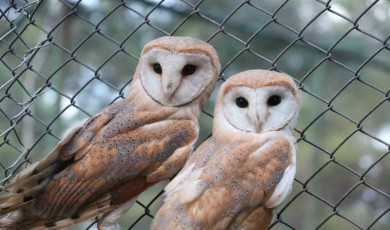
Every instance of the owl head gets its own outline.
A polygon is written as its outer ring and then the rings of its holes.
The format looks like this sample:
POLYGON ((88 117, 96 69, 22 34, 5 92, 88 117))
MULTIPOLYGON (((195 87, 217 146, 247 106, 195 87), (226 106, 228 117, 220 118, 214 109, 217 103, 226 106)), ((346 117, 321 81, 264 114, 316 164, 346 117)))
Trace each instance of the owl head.
POLYGON ((262 132, 283 130, 288 131, 292 131, 298 115, 299 108, 298 91, 297 87, 291 77, 285 74, 273 71, 261 70, 249 70, 237 74, 231 77, 223 83, 219 91, 216 104, 213 133, 223 130, 235 130, 253 133, 262 133, 262 132))
POLYGON ((166 36, 154 40, 148 43, 144 46, 136 72, 133 80, 140 80, 143 88, 146 92, 148 96, 161 105, 174 107, 184 105, 194 101, 200 101, 201 105, 210 95, 216 84, 220 68, 219 60, 216 52, 212 46, 207 43, 197 39, 189 37, 174 37, 166 36))

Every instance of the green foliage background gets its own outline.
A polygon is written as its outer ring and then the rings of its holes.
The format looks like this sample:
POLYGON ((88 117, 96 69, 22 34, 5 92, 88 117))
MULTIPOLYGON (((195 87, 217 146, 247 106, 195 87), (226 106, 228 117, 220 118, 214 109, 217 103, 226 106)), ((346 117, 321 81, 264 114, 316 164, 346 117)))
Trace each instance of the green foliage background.
MULTIPOLYGON (((2 1, 0 6, 0 183, 4 184, 12 172, 17 171, 26 162, 36 162, 53 148, 67 129, 87 118, 120 97, 126 95, 143 44, 162 35, 193 36, 210 42, 218 51, 222 66, 221 80, 241 71, 254 68, 273 69, 285 72, 294 77, 301 90, 301 111, 295 133, 298 143, 297 175, 293 190, 287 201, 278 210, 279 220, 271 229, 385 229, 390 226, 390 182, 389 178, 390 108, 389 94, 390 88, 390 0, 335 0, 331 1, 279 0, 187 0, 147 1, 63 0, 15 1, 2 1)), ((140 218, 134 229, 147 229, 154 214, 163 201, 161 196, 147 207, 150 213, 145 214, 145 208, 139 204, 135 205, 121 222, 121 226, 126 228, 140 218)), ((201 135, 197 145, 211 134, 212 118, 205 113, 200 117, 201 135)), ((159 184, 140 195, 139 201, 147 206, 165 185, 159 184)), ((217 88, 203 110, 212 115, 217 88)), ((91 222, 81 224, 70 229, 85 229, 91 222)))

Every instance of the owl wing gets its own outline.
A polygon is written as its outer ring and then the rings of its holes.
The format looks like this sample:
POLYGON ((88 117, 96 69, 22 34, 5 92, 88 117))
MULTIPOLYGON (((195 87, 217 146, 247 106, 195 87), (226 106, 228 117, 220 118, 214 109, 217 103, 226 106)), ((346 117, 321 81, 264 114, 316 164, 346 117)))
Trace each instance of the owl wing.
MULTIPOLYGON (((91 166, 88 162, 89 152, 81 160, 85 163, 78 162, 65 169, 58 177, 53 179, 34 201, 34 212, 50 220, 46 224, 53 227, 49 229, 61 229, 65 227, 82 221, 97 215, 113 211, 139 194, 150 186, 161 180, 167 179, 177 172, 183 164, 197 138, 197 127, 195 122, 187 120, 167 120, 142 127, 129 133, 124 133, 114 137, 124 149, 130 149, 131 153, 122 158, 121 150, 116 149, 117 154, 110 152, 106 154, 111 156, 110 160, 105 165, 103 170, 99 165, 91 166), (129 138, 136 144, 134 148, 125 144, 129 138), (58 216, 68 216, 63 219, 55 218, 58 216), (159 126, 159 130, 154 126, 159 126), (68 177, 70 172, 72 176, 68 177), (95 176, 86 176, 91 174, 95 176)), ((33 223, 29 226, 42 226, 42 221, 37 224, 33 223)), ((94 145, 90 152, 99 152, 94 145)))
POLYGON ((260 206, 254 209, 248 209, 241 212, 236 217, 229 226, 228 230, 245 229, 267 230, 269 225, 270 225, 272 220, 273 214, 273 209, 269 209, 264 206, 260 206))
POLYGON ((124 102, 120 101, 109 106, 94 116, 89 119, 83 124, 72 127, 64 136, 64 137, 50 153, 43 159, 27 167, 17 174, 4 188, 5 194, 0 197, 0 215, 19 208, 24 205, 27 201, 36 196, 49 182, 52 176, 58 173, 72 163, 72 159, 78 152, 78 157, 87 152, 89 146, 88 144, 95 136, 98 131, 114 118, 119 109, 123 106, 124 102))
MULTIPOLYGON (((109 171, 111 167, 103 166, 113 155, 123 155, 125 150, 120 146, 125 146, 125 140, 131 142, 134 151, 133 155, 140 151, 152 153, 156 150, 163 152, 172 151, 162 156, 152 164, 156 168, 150 169, 150 173, 166 160, 175 149, 175 145, 165 139, 153 126, 160 126, 167 130, 174 132, 170 127, 176 127, 174 122, 163 121, 169 114, 162 110, 156 113, 137 111, 123 100, 110 106, 87 121, 84 125, 73 128, 46 158, 30 166, 17 175, 10 185, 6 186, 7 193, 0 198, 1 210, 0 215, 21 207, 38 196, 43 197, 43 203, 47 204, 44 198, 43 191, 50 192, 51 196, 64 191, 74 193, 78 186, 83 186, 86 190, 90 185, 79 180, 96 180, 95 186, 109 186, 114 187, 123 181, 114 181, 97 180, 104 170, 109 171), (102 162, 103 165, 94 165, 102 162), (114 149, 112 145, 119 146, 114 149), (121 140, 122 144, 118 145, 121 140)), ((197 123, 190 121, 179 121, 180 131, 185 132, 183 126, 187 127, 188 131, 182 135, 190 139, 189 143, 193 144, 197 137, 197 123)), ((149 164, 139 164, 130 171, 127 180, 145 168, 149 164)), ((38 210, 41 215, 46 217, 58 214, 52 210, 48 211, 38 210)), ((100 191, 92 193, 86 193, 81 200, 88 200, 100 191)), ((69 202, 69 200, 64 200, 62 195, 54 199, 53 203, 69 202)), ((111 164, 113 172, 117 172, 118 168, 111 164)), ((174 156, 184 161, 186 156, 174 156)), ((35 198, 35 207, 39 203, 35 198)), ((78 209, 72 205, 71 210, 78 209)), ((78 206, 83 203, 75 202, 78 206)), ((137 161, 134 157, 130 160, 137 161)), ((113 177, 118 176, 111 173, 113 177)), ((176 137, 181 135, 176 133, 176 137)))
POLYGON ((184 166, 168 185, 164 188, 165 192, 165 202, 172 198, 175 193, 181 191, 182 194, 188 194, 187 200, 192 200, 191 194, 198 194, 191 192, 183 192, 187 185, 190 184, 197 183, 199 180, 203 169, 213 154, 219 150, 220 145, 216 144, 212 136, 199 146, 196 152, 189 157, 184 166))
MULTIPOLYGON (((195 176, 181 182, 177 188, 169 188, 174 191, 156 216, 154 224, 155 229, 174 228, 178 226, 183 226, 205 228, 220 228, 224 229, 234 222, 234 218, 238 216, 245 210, 252 209, 264 205, 268 202, 278 203, 290 191, 280 191, 276 197, 272 195, 282 183, 284 187, 291 187, 292 181, 283 178, 291 178, 285 170, 290 166, 295 169, 295 149, 290 138, 280 135, 263 135, 258 140, 250 141, 244 141, 240 143, 219 145, 215 143, 206 141, 191 157, 199 154, 203 156, 209 157, 204 165, 198 168, 192 163, 193 171, 195 176), (205 152, 216 151, 211 155, 205 152), (186 210, 185 214, 179 209, 186 210), (173 212, 171 207, 175 207, 173 212)), ((241 220, 246 220, 245 215, 241 220)))

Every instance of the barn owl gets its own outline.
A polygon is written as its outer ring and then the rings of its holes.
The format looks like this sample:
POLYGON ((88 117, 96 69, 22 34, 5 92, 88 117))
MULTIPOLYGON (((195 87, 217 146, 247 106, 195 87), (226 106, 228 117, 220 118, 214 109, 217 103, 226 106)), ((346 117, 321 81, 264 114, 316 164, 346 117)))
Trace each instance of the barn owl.
POLYGON ((220 67, 219 60, 216 51, 208 44, 197 39, 186 37, 162 37, 145 44, 127 97, 105 108, 83 124, 72 129, 46 157, 17 174, 5 188, 6 194, 0 197, 0 229, 60 229, 103 213, 98 225, 99 229, 119 229, 117 221, 131 206, 139 194, 152 185, 173 176, 184 164, 198 137, 198 119, 203 105, 215 87, 220 67))
POLYGON ((165 202, 156 215, 152 225, 152 229, 266 229, 271 222, 273 209, 283 201, 290 192, 296 171, 295 148, 295 142, 291 134, 297 118, 299 109, 298 102, 297 88, 291 77, 281 73, 263 70, 249 70, 233 76, 223 83, 218 93, 214 114, 213 133, 189 158, 182 170, 165 188, 165 202))

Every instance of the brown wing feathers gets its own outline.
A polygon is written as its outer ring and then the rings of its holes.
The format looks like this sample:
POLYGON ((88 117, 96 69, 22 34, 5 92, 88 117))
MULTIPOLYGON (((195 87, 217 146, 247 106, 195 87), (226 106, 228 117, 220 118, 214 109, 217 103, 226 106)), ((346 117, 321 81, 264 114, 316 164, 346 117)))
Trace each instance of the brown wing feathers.
MULTIPOLYGON (((124 202, 139 194, 154 183, 147 183, 146 176, 149 171, 153 171, 159 164, 152 166, 153 170, 143 166, 138 161, 139 169, 132 168, 132 173, 138 173, 143 170, 146 172, 145 177, 136 177, 127 182, 112 188, 112 189, 105 194, 109 194, 109 199, 107 203, 100 204, 100 207, 95 207, 96 212, 89 204, 87 208, 80 207, 81 211, 78 211, 79 218, 68 218, 65 220, 51 222, 54 227, 53 229, 58 229, 57 226, 69 226, 66 224, 73 224, 100 214, 113 209, 124 202)), ((154 151, 155 155, 150 155, 149 158, 142 159, 148 161, 153 161, 153 157, 156 162, 164 160, 164 155, 168 155, 172 148, 177 148, 191 142, 196 135, 193 129, 191 130, 176 132, 185 127, 191 127, 191 123, 184 121, 180 121, 175 125, 170 125, 171 128, 166 127, 166 135, 162 135, 156 132, 157 137, 153 138, 153 131, 148 132, 152 137, 152 138, 161 141, 155 141, 148 145, 150 150, 154 151), (178 138, 178 134, 182 136, 182 139, 178 138)), ((146 146, 142 145, 138 145, 134 151, 134 156, 142 156, 146 146)), ((126 171, 122 171, 120 175, 126 176, 126 171)), ((88 188, 95 187, 91 183, 88 188)), ((124 167, 125 170, 132 167, 124 167)), ((95 203, 93 200, 87 203, 95 203)), ((104 186, 110 187, 109 183, 104 186)), ((122 146, 123 143, 118 145, 118 146, 122 146)), ((141 133, 137 133, 142 137, 141 133)), ((169 178, 167 174, 166 178, 169 178)), ((96 179, 95 181, 100 181, 96 179)), ((65 209, 66 207, 61 208, 65 209)))
MULTIPOLYGON (((111 199, 103 210, 111 210, 121 203, 137 195, 154 183, 146 183, 146 176, 160 167, 161 163, 165 161, 176 149, 193 143, 197 136, 195 125, 192 121, 170 121, 161 124, 163 132, 152 129, 144 128, 146 124, 151 124, 162 116, 157 114, 143 113, 136 115, 126 113, 122 115, 131 118, 132 126, 122 124, 112 125, 116 120, 112 113, 110 120, 108 114, 102 113, 91 119, 81 128, 77 128, 71 132, 72 137, 66 137, 67 142, 62 141, 52 154, 32 167, 33 169, 18 178, 7 188, 9 193, 0 198, 2 210, 0 212, 5 213, 27 205, 27 210, 20 211, 19 215, 13 214, 14 219, 23 216, 24 222, 26 217, 36 222, 35 227, 46 223, 51 223, 57 226, 56 222, 60 222, 62 226, 81 221, 94 215, 103 213, 101 208, 96 207, 96 212, 89 208, 86 212, 82 206, 87 203, 93 203, 95 198, 107 193, 111 199), (24 191, 17 189, 22 185, 28 185, 24 191), (103 126, 110 121, 110 128, 103 126), (26 198, 34 200, 25 203, 26 198), (82 156, 78 157, 80 152, 83 152, 82 156), (77 213, 75 218, 69 218, 77 213), (130 130, 137 130, 136 134, 130 130), (145 175, 140 177, 134 177, 137 175, 145 175), (31 211, 35 216, 31 218, 31 211), (68 220, 59 220, 60 217, 68 220), (121 192, 124 188, 127 192, 121 192)), ((170 159, 174 173, 180 168, 174 168, 175 161, 184 161, 188 152, 170 159)), ((22 221, 14 220, 14 226, 21 227, 22 221)), ((164 175, 168 172, 162 171, 159 176, 167 178, 172 174, 164 175)), ((0 226, 5 225, 5 219, 0 219, 0 226)), ((178 167, 184 162, 178 162, 178 167)))
MULTIPOLYGON (((201 167, 202 172, 197 180, 191 181, 183 187, 188 187, 193 183, 197 183, 191 193, 197 193, 196 188, 206 185, 205 189, 199 191, 198 197, 187 203, 183 203, 183 197, 188 195, 181 190, 175 191, 159 211, 156 217, 156 221, 153 229, 173 229, 184 225, 188 228, 213 229, 237 229, 241 226, 248 230, 260 223, 267 224, 262 226, 267 226, 272 219, 272 209, 261 208, 270 196, 283 175, 284 170, 290 163, 290 143, 283 138, 269 142, 261 147, 257 144, 252 143, 217 145, 211 137, 199 147, 197 151, 190 158, 186 166, 195 162, 197 168, 201 167), (193 157, 199 159, 194 161, 193 157), (257 148, 261 152, 256 152, 257 148)), ((195 173, 196 167, 191 173, 195 173)))
POLYGON ((115 115, 113 111, 117 110, 119 102, 112 105, 101 113, 98 114, 87 121, 84 126, 77 126, 71 129, 63 139, 47 157, 23 170, 7 185, 3 189, 8 193, 0 197, 0 215, 10 211, 13 206, 23 206, 22 204, 34 197, 48 184, 51 178, 67 166, 74 159, 70 159, 78 152, 78 155, 85 154, 86 150, 82 151, 86 145, 87 146, 98 130, 108 123, 115 115), (106 112, 110 110, 110 114, 106 112))
MULTIPOLYGON (((126 133, 113 137, 118 143, 109 150, 105 149, 106 153, 102 158, 97 159, 94 154, 86 155, 82 162, 77 162, 62 172, 60 177, 51 183, 48 187, 47 191, 55 192, 54 198, 49 204, 56 203, 61 204, 66 202, 71 204, 84 203, 91 197, 117 187, 124 183, 138 182, 139 188, 151 186, 151 184, 140 186, 140 178, 134 182, 136 175, 142 175, 146 176, 150 172, 154 172, 158 166, 167 159, 167 158, 175 149, 187 144, 193 140, 194 134, 184 134, 176 132, 176 129, 165 127, 166 136, 152 130, 138 130, 137 134, 126 133), (106 167, 106 170, 90 171, 90 169, 106 167), (123 151, 131 151, 131 154, 121 154, 123 151), (96 163, 94 167, 89 167, 92 162, 96 163), (135 147, 131 146, 130 138, 135 147), (148 139, 145 139, 146 134, 148 135, 148 139), (149 138, 155 141, 148 141, 149 138), (117 175, 121 175, 119 179, 117 175)), ((178 121, 180 127, 176 128, 184 129, 188 122, 182 122, 178 121)), ((73 213, 65 206, 60 208, 65 213, 73 213)), ((98 153, 100 148, 97 144, 92 151, 98 153)), ((39 212, 44 209, 43 206, 35 209, 39 212)), ((139 189, 139 191, 132 195, 128 193, 133 197, 143 190, 139 189)), ((48 197, 44 193, 39 197, 48 197)))

